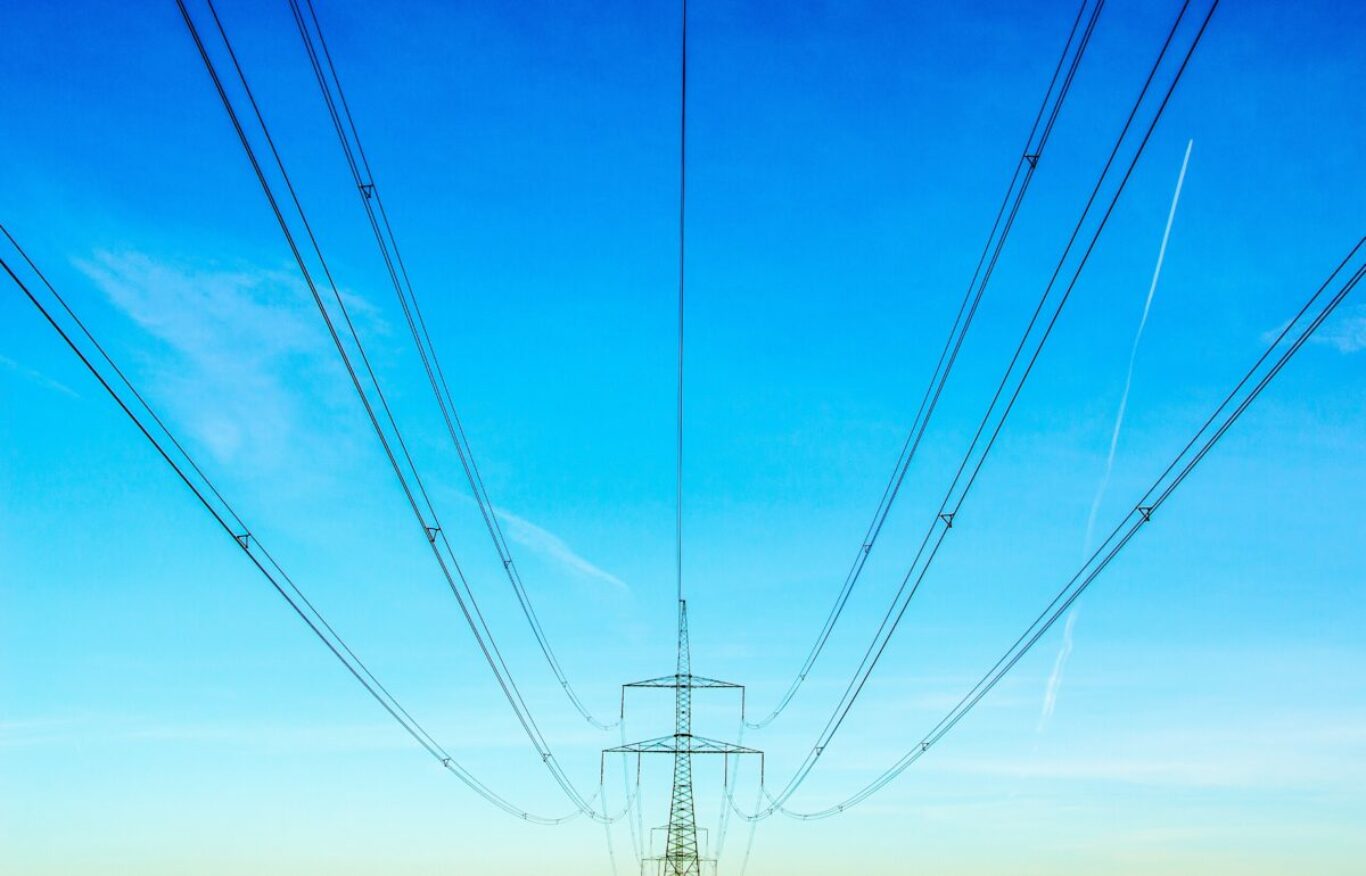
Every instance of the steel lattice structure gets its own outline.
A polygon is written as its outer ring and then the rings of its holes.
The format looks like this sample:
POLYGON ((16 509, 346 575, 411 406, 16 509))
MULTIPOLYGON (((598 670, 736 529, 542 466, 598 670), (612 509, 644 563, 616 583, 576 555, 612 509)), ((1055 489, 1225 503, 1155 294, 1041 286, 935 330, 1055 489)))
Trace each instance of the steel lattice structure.
POLYGON ((701 876, 704 864, 715 864, 703 857, 698 839, 692 777, 692 756, 697 755, 721 755, 727 767, 731 756, 758 756, 763 770, 763 753, 757 749, 694 735, 692 731, 692 690, 697 689, 728 689, 740 692, 743 718, 744 686, 691 674, 689 635, 685 600, 679 599, 678 607, 677 661, 675 674, 622 685, 622 714, 624 718, 626 689, 631 688, 672 688, 675 692, 675 728, 673 734, 607 749, 603 752, 604 761, 607 754, 670 754, 674 759, 670 809, 663 855, 645 858, 642 862, 642 876, 701 876))

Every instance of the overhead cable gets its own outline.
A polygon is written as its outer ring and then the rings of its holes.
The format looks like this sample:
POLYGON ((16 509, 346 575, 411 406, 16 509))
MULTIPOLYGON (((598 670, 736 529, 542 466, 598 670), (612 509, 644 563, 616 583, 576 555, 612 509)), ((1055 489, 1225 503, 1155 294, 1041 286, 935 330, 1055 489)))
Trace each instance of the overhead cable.
POLYGON ((836 805, 808 812, 780 808, 788 816, 802 820, 826 818, 842 813, 876 793, 900 775, 950 732, 996 685, 1019 662, 1153 517, 1239 418, 1346 298, 1366 276, 1366 261, 1345 271, 1361 252, 1366 239, 1362 237, 1275 338, 1140 499, 1128 511, 1102 543, 994 665, 958 703, 902 757, 872 781, 836 805), (1346 273, 1346 280, 1307 323, 1303 319, 1340 275, 1346 273), (1296 326, 1302 327, 1289 345, 1284 342, 1296 326), (1269 367, 1265 367, 1277 350, 1281 351, 1269 367))
POLYGON ((491 634, 428 495, 352 321, 344 299, 328 267, 319 244, 212 0, 205 0, 269 150, 329 286, 344 323, 394 435, 394 441, 414 481, 410 484, 317 286, 253 147, 184 0, 176 0, 184 21, 284 237, 383 450, 437 564, 501 690, 546 769, 565 794, 584 814, 598 821, 609 816, 596 810, 563 770, 536 723, 491 634))
POLYGON ((357 655, 265 547, 258 532, 247 524, 70 306, 6 228, 0 224, 0 230, 115 377, 108 377, 1 255, 0 265, 19 289, 186 486, 224 532, 230 536, 264 578, 352 676, 419 745, 443 767, 480 796, 503 811, 531 824, 557 825, 581 816, 578 809, 564 816, 547 816, 530 813, 495 792, 464 767, 420 724, 357 655), (115 378, 123 384, 131 402, 110 382, 115 378), (146 421, 134 409, 134 404, 146 412, 146 421))
POLYGON ((1079 7, 992 226, 919 407, 877 507, 835 601, 812 647, 778 703, 764 718, 746 724, 751 730, 766 727, 785 711, 807 678, 830 638, 873 549, 902 486, 967 335, 1069 91, 1104 6, 1104 0, 1096 0, 1083 27, 1083 16, 1092 0, 1084 0, 1079 7))
POLYGON ((776 812, 806 779, 845 720, 880 659, 923 580, 983 466, 1097 244, 1217 8, 1219 0, 1214 0, 1190 43, 1110 199, 1039 336, 1034 340, 1027 361, 1023 358, 1053 292, 1112 168, 1177 32, 1188 4, 1183 4, 1133 106, 1030 319, 937 513, 931 520, 922 542, 862 659, 824 728, 789 782, 758 816, 763 818, 776 812), (997 408, 1013 381, 1014 386, 1005 404, 997 408), (1027 362, 1016 377, 1016 367, 1022 360, 1027 362), (990 427, 990 436, 983 444, 982 440, 990 427))
POLYGON ((329 47, 312 0, 289 0, 291 11, 360 200, 446 428, 490 538, 525 619, 545 659, 568 699, 585 720, 604 731, 614 728, 617 722, 604 722, 590 712, 570 682, 551 645, 525 585, 474 456, 384 204, 382 192, 368 158, 329 47))

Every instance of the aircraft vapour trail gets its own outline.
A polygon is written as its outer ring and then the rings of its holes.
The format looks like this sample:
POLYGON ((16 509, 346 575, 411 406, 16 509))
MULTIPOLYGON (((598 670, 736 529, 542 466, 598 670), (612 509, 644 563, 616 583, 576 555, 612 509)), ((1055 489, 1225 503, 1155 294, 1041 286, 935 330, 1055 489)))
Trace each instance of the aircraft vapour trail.
POLYGON ((1079 609, 1073 608, 1069 615, 1064 628, 1063 642, 1056 658, 1054 666, 1049 678, 1042 710, 1037 727, 1037 732, 1043 732, 1054 711, 1064 668, 1073 649, 1074 641, 1073 635, 1079 609))
MULTIPOLYGON (((1169 211, 1154 271, 1132 347, 1124 385, 1112 431, 1104 474, 1090 507, 1083 545, 1083 557, 1090 553, 1096 519, 1110 480, 1133 378, 1138 350, 1146 325, 1162 268, 1193 145, 1193 139, 1188 141, 1169 211)), ((1078 608, 1074 608, 1067 619, 1064 631, 1064 640, 1049 678, 1038 727, 1042 731, 1054 710, 1063 672, 1073 648, 1073 636, 1078 608)))
POLYGON ((1099 509, 1110 480, 1133 378, 1138 350, 1146 325, 1162 268, 1193 145, 1193 139, 1188 142, 1170 207, 1154 271, 1132 347, 1125 382, 1111 436, 1104 475, 1092 503, 1088 519, 1083 549, 1083 555, 1089 552, 1099 509))

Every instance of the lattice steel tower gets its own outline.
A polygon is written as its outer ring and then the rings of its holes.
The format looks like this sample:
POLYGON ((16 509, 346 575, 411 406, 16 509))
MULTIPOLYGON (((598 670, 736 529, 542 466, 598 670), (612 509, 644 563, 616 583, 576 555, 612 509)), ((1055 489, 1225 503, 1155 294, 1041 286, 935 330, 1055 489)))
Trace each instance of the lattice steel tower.
MULTIPOLYGON (((691 744, 675 750, 671 801, 663 871, 668 876, 701 876, 691 769, 691 744)), ((691 740, 691 688, 690 651, 685 601, 679 600, 679 609, 676 677, 682 682, 685 678, 688 683, 679 683, 675 689, 675 734, 677 738, 691 740)))
POLYGON ((704 858, 698 840, 692 776, 692 755, 721 755, 726 766, 731 756, 756 755, 760 757, 762 775, 762 751, 695 735, 692 731, 692 690, 697 689, 730 689, 740 693, 742 718, 744 710, 744 687, 738 684, 692 675, 691 668, 686 602, 680 598, 678 605, 678 632, 676 674, 623 685, 621 715, 625 715, 625 693, 628 688, 672 688, 675 693, 675 727, 672 735, 607 749, 603 754, 673 754, 674 762, 670 807, 664 850, 661 856, 644 859, 642 872, 648 876, 702 876, 704 864, 714 863, 704 858))

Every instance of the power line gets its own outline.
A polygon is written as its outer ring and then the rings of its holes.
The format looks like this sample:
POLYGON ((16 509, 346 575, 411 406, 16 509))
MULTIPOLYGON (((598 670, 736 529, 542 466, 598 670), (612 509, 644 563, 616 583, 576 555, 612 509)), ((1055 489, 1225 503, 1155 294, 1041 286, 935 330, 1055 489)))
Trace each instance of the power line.
POLYGON ((1275 338, 1140 499, 1135 503, 1102 543, 997 662, 919 743, 879 776, 839 804, 812 812, 795 812, 782 808, 783 813, 802 820, 825 818, 841 813, 882 789, 915 762, 959 723, 996 684, 1008 673, 1071 606, 1171 496, 1283 368, 1366 275, 1366 262, 1356 268, 1315 316, 1229 412, 1225 413, 1289 335, 1366 243, 1362 237, 1275 338))
POLYGON ((596 820, 605 818, 577 788, 560 767, 525 702, 500 653, 427 494, 357 332, 300 201, 212 0, 206 1, 224 45, 293 204, 326 277, 349 334, 359 354, 428 513, 424 515, 330 315, 229 96, 183 0, 176 1, 189 32, 311 294, 387 458, 437 564, 493 674, 545 768, 567 796, 583 813, 596 820), (442 554, 438 542, 445 548, 450 564, 442 554))
POLYGON ((745 723, 750 729, 762 729, 784 712, 807 677, 830 638, 875 545, 905 479, 961 349, 1056 122, 1104 6, 1104 0, 1097 0, 1078 41, 1077 36, 1089 0, 1084 0, 1079 7, 987 239, 916 414, 873 517, 835 601, 812 648, 775 708, 759 721, 745 723), (1070 54, 1072 59, 1055 98, 1054 90, 1070 54))
POLYGON ((677 399, 676 510, 676 559, 677 597, 680 602, 684 599, 683 580, 683 475, 684 431, 684 338, 685 316, 686 173, 688 52, 687 47, 687 29, 688 23, 687 0, 681 0, 679 154, 678 266, 677 399))
POLYGON ((1086 203, 1000 383, 938 511, 930 523, 919 548, 861 662, 820 735, 786 786, 757 817, 766 817, 779 809, 805 780, 844 721, 890 641, 939 550, 1033 368, 1135 169, 1219 3, 1214 0, 1191 42, 1092 235, 1010 395, 960 494, 958 484, 970 463, 1019 362, 1086 221, 1180 25, 1188 4, 1183 4, 1086 203))
POLYGON ((582 814, 579 810, 564 816, 533 815, 492 790, 452 757, 410 713, 369 669, 264 546, 255 530, 251 529, 71 307, 3 224, 0 231, 124 386, 167 442, 163 444, 41 301, 1 255, 0 265, 33 305, 191 492, 224 532, 230 536, 256 568, 330 652, 403 729, 440 764, 487 801, 525 822, 547 825, 561 824, 582 814), (172 449, 183 462, 172 457, 172 449))
POLYGON ((558 660, 531 601, 476 462, 401 253, 377 183, 312 0, 305 0, 308 17, 297 0, 289 0, 293 16, 358 194, 437 404, 486 528, 524 616, 545 659, 571 703, 586 721, 606 731, 616 724, 599 720, 583 704, 558 660))

